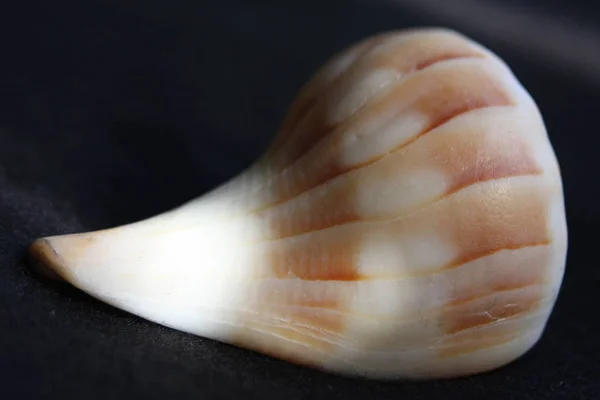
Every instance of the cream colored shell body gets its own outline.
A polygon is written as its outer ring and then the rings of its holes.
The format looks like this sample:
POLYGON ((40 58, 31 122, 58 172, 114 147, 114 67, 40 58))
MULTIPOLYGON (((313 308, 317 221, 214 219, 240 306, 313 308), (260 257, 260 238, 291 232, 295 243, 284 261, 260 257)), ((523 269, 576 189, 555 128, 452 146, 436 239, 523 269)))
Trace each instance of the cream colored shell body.
POLYGON ((482 46, 455 32, 439 29, 418 29, 375 36, 359 43, 331 59, 300 92, 271 146, 254 166, 226 184, 174 210, 137 223, 96 232, 51 237, 35 241, 29 253, 43 267, 104 302, 163 325, 330 372, 379 378, 429 378, 468 375, 500 367, 524 354, 540 338, 557 297, 563 275, 568 244, 560 170, 536 104, 503 61, 482 46))

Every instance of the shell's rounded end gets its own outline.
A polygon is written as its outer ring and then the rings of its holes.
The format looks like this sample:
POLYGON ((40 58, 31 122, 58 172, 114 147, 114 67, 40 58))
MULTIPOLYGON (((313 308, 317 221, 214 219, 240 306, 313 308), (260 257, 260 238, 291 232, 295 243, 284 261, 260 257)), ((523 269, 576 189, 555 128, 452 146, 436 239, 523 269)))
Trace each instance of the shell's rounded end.
POLYGON ((34 272, 47 279, 63 281, 64 279, 61 273, 63 269, 61 258, 52 246, 50 240, 43 238, 34 241, 28 248, 26 259, 28 264, 34 272))

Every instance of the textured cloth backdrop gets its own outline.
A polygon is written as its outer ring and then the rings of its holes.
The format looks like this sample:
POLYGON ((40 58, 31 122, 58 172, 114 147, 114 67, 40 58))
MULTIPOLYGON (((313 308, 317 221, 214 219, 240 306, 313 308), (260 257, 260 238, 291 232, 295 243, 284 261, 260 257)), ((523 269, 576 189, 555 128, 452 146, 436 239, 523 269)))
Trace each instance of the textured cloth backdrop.
POLYGON ((457 1, 335 2, 223 1, 210 5, 192 1, 123 0, 39 1, 3 2, 0 16, 0 398, 123 398, 230 399, 349 399, 591 399, 600 396, 600 331, 597 320, 600 276, 595 248, 599 221, 597 176, 599 82, 595 57, 598 34, 584 29, 594 10, 571 12, 556 1, 540 2, 540 7, 514 8, 523 2, 481 2, 457 1), (441 25, 456 28, 488 46, 506 60, 537 101, 543 113, 564 174, 570 233, 569 259, 563 289, 546 332, 539 344, 519 361, 492 373, 458 380, 419 383, 359 381, 326 375, 216 342, 170 330, 108 307, 72 288, 49 283, 30 273, 21 260, 28 243, 40 236, 103 228, 148 217, 203 193, 247 167, 265 148, 301 84, 333 53, 366 36, 380 31, 426 25, 441 25))

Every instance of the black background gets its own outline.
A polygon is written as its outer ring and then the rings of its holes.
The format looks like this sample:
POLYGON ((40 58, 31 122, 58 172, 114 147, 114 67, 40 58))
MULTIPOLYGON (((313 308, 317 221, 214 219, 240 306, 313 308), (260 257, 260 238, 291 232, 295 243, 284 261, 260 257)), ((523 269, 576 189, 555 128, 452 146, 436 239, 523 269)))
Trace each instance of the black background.
POLYGON ((598 203, 598 116, 600 108, 600 49, 594 25, 598 18, 592 2, 532 1, 473 2, 398 1, 394 4, 381 1, 233 1, 39 0, 1 3, 0 18, 0 398, 151 398, 202 399, 207 398, 364 399, 600 399, 599 267, 597 260, 599 210, 598 203), (536 347, 517 362, 491 373, 458 380, 419 383, 358 381, 318 373, 240 349, 167 329, 110 308, 67 286, 51 284, 30 273, 21 260, 27 245, 36 237, 108 227, 148 217, 201 194, 244 169, 264 150, 301 84, 334 52, 373 33, 422 25, 453 27, 483 43, 505 59, 539 104, 563 171, 570 237, 569 259, 562 292, 544 336, 536 347), (492 7, 499 5, 525 20, 532 35, 520 32, 516 22, 492 7), (576 31, 575 39, 565 39, 569 29, 576 31), (537 33, 544 41, 531 44, 537 33), (454 7, 445 13, 443 4, 454 7))

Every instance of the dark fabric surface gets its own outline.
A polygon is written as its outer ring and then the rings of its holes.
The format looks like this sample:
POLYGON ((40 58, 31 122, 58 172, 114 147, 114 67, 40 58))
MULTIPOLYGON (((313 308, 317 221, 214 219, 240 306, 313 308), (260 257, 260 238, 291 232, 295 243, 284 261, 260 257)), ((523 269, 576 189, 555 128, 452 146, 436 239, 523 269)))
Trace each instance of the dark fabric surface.
MULTIPOLYGON (((593 66, 578 64, 589 76, 570 69, 577 52, 590 55, 597 50, 578 42, 566 48, 565 62, 552 60, 487 31, 485 21, 450 19, 404 2, 393 3, 334 1, 321 3, 222 1, 210 5, 189 1, 120 0, 4 2, 0 7, 0 335, 0 398, 154 398, 196 399, 229 398, 342 399, 353 398, 402 399, 600 399, 600 334, 598 315, 600 275, 596 253, 599 213, 597 117, 600 93, 593 66), (503 57, 538 101, 563 171, 570 233, 569 257, 563 289, 545 334, 537 346, 520 360, 492 373, 456 380, 420 383, 359 381, 326 375, 223 344, 170 330, 108 307, 67 286, 48 283, 31 273, 21 260, 27 245, 36 237, 103 228, 148 217, 201 194, 242 170, 259 155, 269 141, 299 87, 326 58, 352 42, 382 31, 423 25, 440 25, 458 29, 482 42, 503 57)), ((561 9, 559 2, 528 2, 528 15, 543 14, 593 19, 593 14, 561 9)), ((548 43, 559 44, 557 38, 547 37, 548 43)))

